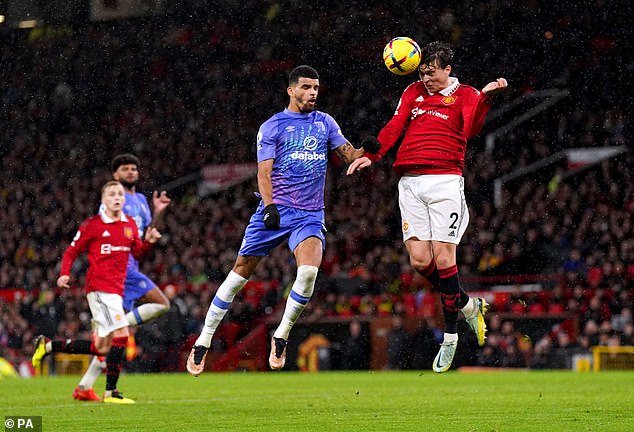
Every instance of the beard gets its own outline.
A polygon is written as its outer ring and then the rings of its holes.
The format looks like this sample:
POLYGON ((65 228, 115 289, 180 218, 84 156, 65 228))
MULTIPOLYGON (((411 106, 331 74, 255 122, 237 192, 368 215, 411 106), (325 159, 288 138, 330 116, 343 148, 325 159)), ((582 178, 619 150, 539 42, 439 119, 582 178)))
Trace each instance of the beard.
POLYGON ((300 112, 305 113, 309 113, 315 111, 316 107, 316 104, 310 105, 307 103, 300 108, 300 112))
POLYGON ((125 189, 131 189, 135 187, 136 183, 137 182, 130 182, 123 180, 119 180, 119 182, 123 185, 125 189))

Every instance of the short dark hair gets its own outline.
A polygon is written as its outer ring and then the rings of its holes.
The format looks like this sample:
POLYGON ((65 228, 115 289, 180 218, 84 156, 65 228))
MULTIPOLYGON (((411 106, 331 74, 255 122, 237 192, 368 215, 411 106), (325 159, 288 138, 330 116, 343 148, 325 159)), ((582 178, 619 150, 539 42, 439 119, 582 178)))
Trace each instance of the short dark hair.
POLYGON ((129 153, 121 154, 116 156, 112 159, 111 166, 111 171, 112 173, 116 172, 118 168, 122 165, 127 165, 132 164, 139 168, 140 166, 140 162, 139 158, 134 155, 129 153))
POLYGON ((422 66, 431 65, 437 62, 439 66, 443 69, 452 64, 454 52, 449 44, 441 41, 436 41, 428 44, 422 48, 422 59, 421 64, 422 66))
POLYGON ((313 68, 307 65, 300 65, 292 70, 289 76, 289 86, 293 86, 298 82, 301 77, 312 79, 319 79, 319 75, 317 71, 313 68))

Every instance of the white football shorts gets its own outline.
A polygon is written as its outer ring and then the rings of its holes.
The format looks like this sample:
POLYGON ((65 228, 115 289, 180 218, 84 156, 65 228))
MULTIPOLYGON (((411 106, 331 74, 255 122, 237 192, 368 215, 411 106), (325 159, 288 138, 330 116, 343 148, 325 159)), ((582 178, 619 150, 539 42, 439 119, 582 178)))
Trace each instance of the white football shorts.
POLYGON ((442 175, 406 175, 401 178, 398 185, 399 195, 399 204, 402 221, 403 242, 414 236, 420 240, 438 241, 458 244, 469 223, 469 214, 464 193, 464 178, 458 175, 444 174, 442 175))
POLYGON ((93 324, 96 324, 97 333, 99 337, 104 337, 118 329, 123 328, 129 325, 124 313, 122 296, 116 294, 97 291, 92 291, 87 294, 87 298, 93 319, 93 324))

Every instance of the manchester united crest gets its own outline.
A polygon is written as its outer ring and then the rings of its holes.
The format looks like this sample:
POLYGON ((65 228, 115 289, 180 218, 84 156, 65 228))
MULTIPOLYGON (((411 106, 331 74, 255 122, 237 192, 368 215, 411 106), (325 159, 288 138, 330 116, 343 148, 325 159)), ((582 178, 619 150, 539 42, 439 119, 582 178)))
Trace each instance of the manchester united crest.
POLYGON ((441 99, 441 102, 446 105, 450 105, 454 103, 455 102, 457 98, 454 96, 446 96, 441 99))
POLYGON ((128 227, 124 227, 124 233, 123 233, 126 238, 131 239, 133 238, 133 232, 132 228, 128 227))

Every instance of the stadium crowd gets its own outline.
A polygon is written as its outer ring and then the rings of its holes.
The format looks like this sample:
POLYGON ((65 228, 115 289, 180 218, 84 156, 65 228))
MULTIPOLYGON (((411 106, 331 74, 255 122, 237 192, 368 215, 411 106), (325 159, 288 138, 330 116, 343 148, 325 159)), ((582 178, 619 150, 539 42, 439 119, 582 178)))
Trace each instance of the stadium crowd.
MULTIPOLYGON (((592 345, 633 345, 634 249, 631 133, 632 85, 625 72, 632 70, 632 30, 626 18, 633 11, 629 1, 563 2, 546 6, 544 2, 449 1, 424 7, 419 22, 411 23, 411 2, 381 3, 323 1, 309 7, 292 1, 252 2, 194 2, 189 7, 169 9, 166 16, 25 30, 1 29, 0 60, 4 69, 0 117, 0 151, 3 176, 0 183, 0 291, 17 290, 15 295, 0 296, 0 355, 19 366, 30 356, 33 334, 63 337, 90 329, 88 308, 81 289, 86 262, 77 261, 77 289, 67 292, 53 291, 61 256, 81 220, 96 211, 99 187, 109 178, 108 164, 114 153, 133 152, 142 159, 140 190, 147 191, 200 170, 206 164, 254 162, 256 129, 265 118, 285 105, 278 89, 285 87, 286 73, 297 64, 308 63, 321 72, 320 109, 335 115, 351 143, 376 132, 391 114, 404 87, 412 79, 392 77, 380 62, 380 49, 398 28, 423 43, 440 38, 455 43, 459 61, 454 70, 460 80, 477 87, 500 75, 508 78, 512 88, 494 104, 494 110, 521 96, 545 88, 569 89, 567 99, 497 138, 493 152, 485 152, 482 136, 471 142, 464 178, 472 218, 457 259, 463 275, 476 276, 543 274, 554 276, 541 294, 517 290, 505 302, 493 303, 487 344, 469 363, 490 366, 565 367, 561 354, 582 351, 592 345), (501 208, 493 206, 493 180, 568 148, 626 146, 627 153, 580 171, 540 171, 506 187, 501 208), (517 329, 516 317, 529 314, 562 315, 578 324, 562 322, 533 340, 517 329)), ((395 191, 397 178, 390 170, 392 156, 354 177, 346 177, 343 165, 330 165, 326 195, 327 247, 316 294, 305 313, 306 321, 331 316, 393 315, 425 317, 433 329, 434 296, 425 294, 425 281, 411 270, 402 244, 395 191)), ((233 264, 246 221, 257 203, 255 181, 249 181, 208 197, 198 196, 195 183, 169 190, 175 201, 166 214, 163 240, 141 269, 164 288, 173 305, 168 315, 137 330, 138 356, 128 367, 137 370, 176 370, 180 349, 200 327, 213 292, 233 264)), ((247 332, 254 321, 273 312, 295 271, 286 251, 277 250, 260 267, 248 289, 234 303, 218 350, 224 350, 247 332)), ((396 363, 408 368, 412 361, 396 363)))

